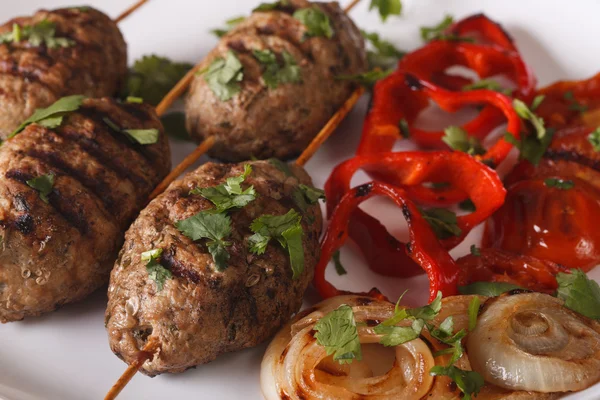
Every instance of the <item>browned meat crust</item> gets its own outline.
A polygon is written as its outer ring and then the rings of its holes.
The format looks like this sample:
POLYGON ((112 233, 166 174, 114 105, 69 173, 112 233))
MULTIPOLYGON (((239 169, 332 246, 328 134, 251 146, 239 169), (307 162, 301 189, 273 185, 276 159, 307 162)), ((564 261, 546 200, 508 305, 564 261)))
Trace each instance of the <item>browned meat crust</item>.
POLYGON ((44 108, 66 95, 81 94, 91 97, 114 96, 119 89, 127 75, 127 53, 126 44, 116 24, 106 15, 92 8, 81 10, 73 8, 66 8, 52 11, 39 11, 31 17, 24 17, 13 19, 0 27, 0 34, 11 32, 14 22, 21 26, 34 25, 44 20, 52 21, 56 26, 56 37, 69 38, 75 42, 74 46, 67 47, 49 48, 44 45, 33 46, 24 40, 17 43, 0 44, 0 125, 0 138, 5 139, 20 123, 31 115, 36 108, 44 108))
POLYGON ((254 219, 265 214, 283 215, 295 206, 290 195, 299 183, 311 184, 310 178, 301 167, 291 167, 298 179, 286 175, 266 161, 251 162, 253 171, 244 184, 254 185, 258 198, 242 209, 231 212, 233 235, 227 239, 233 243, 229 250, 231 257, 224 272, 216 272, 212 258, 203 243, 193 242, 177 230, 173 223, 189 217, 202 210, 212 208, 212 204, 200 196, 188 194, 192 188, 218 185, 228 177, 241 175, 245 164, 206 164, 170 185, 166 192, 150 203, 127 232, 125 244, 113 269, 108 293, 109 301, 106 314, 107 329, 111 348, 116 355, 131 364, 150 336, 159 341, 161 350, 153 360, 144 364, 143 372, 152 375, 168 372, 181 372, 193 366, 211 361, 220 354, 254 346, 266 339, 282 326, 301 305, 304 292, 312 278, 319 255, 318 241, 322 226, 322 219, 319 206, 311 206, 303 216, 305 269, 299 279, 293 280, 288 253, 276 243, 270 243, 264 255, 256 256, 248 252, 248 238, 252 233, 249 226, 254 219), (140 253, 155 248, 163 249, 162 264, 169 267, 174 277, 167 280, 162 291, 157 293, 155 282, 149 279, 146 264, 140 258, 140 253))
POLYGON ((291 0, 292 7, 282 11, 256 12, 225 36, 203 62, 203 67, 208 67, 215 58, 224 56, 230 49, 235 51, 243 66, 244 79, 241 83, 241 92, 229 101, 221 101, 210 89, 202 76, 198 76, 193 82, 186 101, 187 127, 192 136, 199 141, 214 134, 218 141, 210 152, 211 156, 227 161, 240 161, 254 157, 261 159, 272 157, 288 159, 298 155, 309 143, 352 92, 354 86, 347 81, 336 79, 337 76, 361 73, 367 69, 367 65, 363 39, 358 29, 344 13, 337 3, 311 3, 305 0, 291 0), (302 83, 289 83, 280 85, 275 89, 269 89, 261 79, 262 65, 252 56, 252 50, 270 50, 279 55, 284 51, 289 52, 301 67, 302 83), (314 5, 318 7, 329 16, 335 35, 330 39, 321 36, 305 39, 306 27, 292 16, 294 10, 314 5))
POLYGON ((123 241, 124 232, 145 203, 150 192, 170 169, 170 155, 168 142, 159 120, 152 107, 145 105, 120 104, 110 99, 87 99, 79 111, 66 116, 62 126, 51 130, 36 124, 30 126, 0 147, 0 303, 0 322, 13 321, 51 311, 63 304, 79 300, 108 281, 109 272, 123 241), (121 133, 113 131, 102 119, 108 118, 124 128, 156 128, 162 131, 157 144, 143 146, 133 143, 121 133), (26 184, 27 180, 49 173, 55 174, 55 183, 47 204, 42 201, 38 192, 26 184))

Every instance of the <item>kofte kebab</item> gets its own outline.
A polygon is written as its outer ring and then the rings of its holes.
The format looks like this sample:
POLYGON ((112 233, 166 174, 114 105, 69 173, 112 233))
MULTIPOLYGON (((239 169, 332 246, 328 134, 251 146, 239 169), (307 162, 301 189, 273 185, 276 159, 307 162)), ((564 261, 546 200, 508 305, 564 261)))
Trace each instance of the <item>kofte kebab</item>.
MULTIPOLYGON (((322 192, 313 188, 310 178, 301 166, 270 159, 229 164, 208 163, 174 182, 143 211, 126 234, 125 244, 111 274, 106 322, 111 349, 131 367, 106 398, 114 398, 139 366, 148 375, 181 371, 213 360, 220 354, 257 345, 278 330, 299 308, 318 259, 322 219, 318 202, 322 192)), ((252 155, 290 157, 299 153, 310 141, 353 91, 353 84, 336 80, 338 74, 365 72, 366 66, 364 43, 359 31, 336 3, 313 3, 291 0, 283 6, 260 7, 243 23, 227 35, 202 63, 208 70, 196 78, 188 99, 187 114, 201 125, 221 130, 203 131, 216 138, 215 155, 223 159, 239 161, 252 155), (266 79, 257 54, 272 56, 276 60, 297 66, 296 79, 279 81, 273 86, 266 79), (307 27, 293 16, 308 10, 328 19, 332 34, 311 35, 307 27), (209 74, 221 68, 239 68, 240 75, 231 82, 214 82, 209 74)))

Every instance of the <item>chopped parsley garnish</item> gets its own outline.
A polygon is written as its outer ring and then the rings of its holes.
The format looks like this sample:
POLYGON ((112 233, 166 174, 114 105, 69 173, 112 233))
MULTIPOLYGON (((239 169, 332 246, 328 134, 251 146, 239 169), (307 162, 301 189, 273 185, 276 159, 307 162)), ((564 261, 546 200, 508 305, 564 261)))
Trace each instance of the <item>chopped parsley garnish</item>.
POLYGON ((229 19, 230 20, 225 21, 226 26, 227 27, 222 29, 220 28, 214 29, 210 31, 215 35, 220 38, 227 34, 231 29, 246 19, 246 17, 242 16, 238 17, 237 17, 229 19))
POLYGON ((158 129, 153 128, 149 129, 124 129, 123 132, 129 137, 136 142, 143 145, 154 144, 158 141, 160 133, 158 129))
POLYGON ((264 67, 262 77, 266 85, 272 89, 276 88, 281 84, 302 82, 301 69, 292 55, 288 52, 284 50, 281 54, 283 61, 282 65, 278 62, 276 54, 268 49, 266 50, 254 50, 253 55, 264 67))
POLYGON ((61 125, 65 115, 79 109, 85 98, 85 96, 79 95, 73 95, 71 96, 63 97, 48 107, 43 109, 36 109, 34 113, 21 124, 9 137, 12 137, 19 133, 29 125, 35 123, 44 127, 52 129, 61 125))
POLYGON ((478 257, 482 255, 481 254, 480 248, 479 248, 475 245, 471 245, 470 249, 470 253, 473 255, 478 257))
POLYGON ((143 98, 139 97, 131 96, 127 96, 125 100, 126 103, 137 104, 141 104, 144 102, 143 98))
POLYGON ((375 69, 364 73, 351 75, 337 75, 336 79, 353 81, 367 87, 372 87, 377 81, 385 78, 394 71, 391 69, 385 70, 375 69))
POLYGON ((155 281, 157 288, 157 293, 163 290, 166 280, 172 278, 172 272, 167 268, 160 264, 160 260, 163 250, 161 249, 152 249, 141 254, 141 261, 147 261, 146 268, 148 275, 151 280, 155 281))
POLYGON ((299 207, 301 211, 306 212, 311 204, 312 205, 317 204, 319 199, 325 199, 325 194, 323 190, 308 186, 303 184, 299 184, 297 188, 292 192, 292 198, 295 204, 299 207))
POLYGON ((468 212, 472 212, 476 211, 476 207, 472 200, 471 199, 467 199, 459 203, 459 205, 458 205, 461 210, 468 212))
POLYGON ((221 213, 233 208, 242 208, 256 199, 256 192, 253 186, 243 189, 241 185, 253 170, 250 165, 246 164, 244 168, 244 173, 239 176, 226 178, 226 182, 214 187, 195 188, 189 192, 192 194, 198 194, 212 202, 216 206, 214 212, 221 213))
POLYGON ((464 295, 480 295, 488 297, 495 297, 507 292, 517 289, 521 289, 521 287, 510 283, 502 282, 475 282, 465 286, 459 286, 459 292, 464 295))
POLYGON ((240 92, 241 88, 239 82, 243 81, 243 66, 233 51, 229 50, 224 58, 216 58, 204 73, 204 78, 210 88, 217 97, 222 101, 227 101, 240 92))
POLYGON ((318 6, 314 5, 312 7, 300 9, 294 12, 293 17, 302 23, 306 28, 306 36, 311 37, 324 37, 329 38, 333 37, 334 33, 330 20, 327 14, 322 11, 318 6))
POLYGON ((396 64, 406 53, 397 49, 391 42, 381 39, 377 33, 369 33, 363 30, 360 30, 363 36, 371 45, 376 50, 367 50, 367 58, 371 69, 379 68, 383 70, 393 68, 396 64))
POLYGON ((446 239, 455 236, 460 236, 463 232, 457 224, 457 217, 455 213, 447 209, 441 208, 431 208, 429 209, 422 209, 421 213, 439 239, 446 239))
POLYGON ((281 1, 277 1, 270 3, 262 3, 257 7, 252 11, 254 12, 258 12, 271 11, 276 10, 280 8, 290 6, 291 4, 289 0, 279 0, 281 1))
POLYGON ((420 27, 421 38, 427 42, 434 40, 469 40, 458 36, 453 34, 446 34, 445 31, 453 24, 454 20, 451 15, 446 15, 442 21, 438 24, 434 26, 430 27, 420 27))
POLYGON ((592 146, 595 151, 600 151, 600 127, 598 127, 592 132, 588 135, 588 140, 592 146))
POLYGON ((225 240, 231 233, 231 218, 224 213, 216 213, 208 211, 202 211, 189 218, 176 222, 175 225, 184 235, 194 241, 202 239, 207 239, 206 245, 210 254, 211 254, 217 271, 222 272, 227 268, 227 262, 230 256, 226 249, 232 244, 225 240))
POLYGON ((496 81, 492 79, 483 79, 478 81, 471 84, 467 85, 462 88, 463 91, 467 91, 483 89, 495 91, 507 95, 511 95, 512 90, 504 88, 496 81))
POLYGON ((538 116, 530 110, 524 102, 518 99, 513 99, 513 107, 515 111, 522 120, 530 122, 534 128, 536 132, 536 136, 539 140, 546 136, 546 130, 543 119, 538 116))
POLYGON ((456 126, 450 126, 444 130, 444 135, 441 140, 454 150, 464 152, 470 155, 481 155, 486 153, 486 151, 477 138, 470 136, 463 128, 456 126))
POLYGON ((184 63, 174 62, 164 57, 160 57, 156 55, 147 55, 135 61, 133 66, 129 70, 127 81, 121 94, 121 98, 134 97, 142 98, 149 104, 156 106, 186 73, 192 68, 192 64, 184 63))
POLYGON ((545 128, 543 119, 539 117, 528 108, 525 103, 518 99, 513 99, 513 105, 514 109, 521 119, 530 123, 535 130, 535 134, 524 135, 521 140, 517 140, 513 135, 507 132, 503 139, 516 146, 520 152, 520 159, 525 159, 535 165, 538 165, 543 155, 550 144, 555 131, 552 129, 545 128))
POLYGON ((398 125, 401 134, 403 138, 409 138, 410 136, 410 132, 409 125, 407 120, 403 118, 404 119, 401 119, 398 125))
POLYGON ((469 304, 468 309, 469 325, 468 327, 469 331, 473 331, 475 328, 477 324, 477 320, 480 306, 480 300, 478 296, 474 296, 470 303, 469 304))
POLYGON ((163 125, 165 131, 167 135, 178 140, 187 141, 192 140, 187 130, 186 125, 186 120, 184 112, 172 112, 161 117, 161 121, 163 125))
POLYGON ((381 18, 384 23, 390 15, 401 15, 402 9, 402 5, 401 0, 371 0, 370 6, 368 10, 377 9, 381 18))
POLYGON ((254 234, 249 238, 250 252, 259 255, 264 254, 271 239, 277 240, 282 247, 288 251, 293 275, 293 279, 297 279, 304 270, 304 253, 302 239, 303 231, 300 223, 302 217, 295 210, 291 209, 284 215, 263 215, 255 219, 251 225, 251 229, 254 234))
POLYGON ((352 308, 344 304, 329 313, 323 317, 315 324, 314 329, 316 332, 314 336, 318 344, 324 347, 328 356, 333 354, 333 360, 337 361, 341 364, 349 364, 354 360, 362 360, 361 346, 357 328, 352 308))
POLYGON ((456 341, 457 346, 448 366, 435 366, 430 370, 430 374, 434 376, 446 376, 456 383, 457 387, 464 393, 462 400, 471 400, 473 395, 476 397, 485 384, 483 377, 478 372, 463 370, 453 365, 455 359, 458 360, 462 354, 462 346, 460 345, 460 341, 456 341))
POLYGON ((596 281, 589 279, 583 271, 574 268, 570 273, 558 273, 556 277, 558 284, 557 296, 565 301, 565 306, 585 316, 596 320, 600 319, 600 287, 596 281))
POLYGON ((338 275, 346 275, 347 273, 341 262, 340 256, 340 252, 339 250, 334 253, 333 254, 332 258, 334 262, 335 269, 338 275))
POLYGON ((43 202, 48 203, 48 196, 52 191, 54 184, 55 178, 55 174, 49 173, 31 179, 26 181, 27 185, 39 192, 39 197, 43 202))
POLYGON ((574 111, 583 112, 587 111, 589 107, 580 103, 576 100, 572 91, 568 91, 564 93, 564 99, 568 101, 570 103, 568 109, 574 111))
POLYGON ((56 24, 48 20, 43 20, 32 26, 26 25, 21 27, 17 24, 13 24, 13 28, 11 32, 0 35, 0 43, 17 43, 26 40, 33 46, 37 47, 42 45, 42 44, 51 49, 62 47, 69 47, 74 45, 76 41, 62 37, 56 37, 56 24))
POLYGON ((530 106, 530 110, 535 111, 541 104, 544 100, 545 99, 545 95, 537 95, 533 100, 530 106))
POLYGON ((294 176, 290 167, 289 164, 276 158, 271 158, 267 161, 272 165, 282 172, 288 177, 290 177, 294 176))
POLYGON ((557 178, 548 178, 544 180, 544 185, 548 187, 552 187, 563 190, 569 190, 573 188, 575 183, 571 180, 565 180, 557 178))

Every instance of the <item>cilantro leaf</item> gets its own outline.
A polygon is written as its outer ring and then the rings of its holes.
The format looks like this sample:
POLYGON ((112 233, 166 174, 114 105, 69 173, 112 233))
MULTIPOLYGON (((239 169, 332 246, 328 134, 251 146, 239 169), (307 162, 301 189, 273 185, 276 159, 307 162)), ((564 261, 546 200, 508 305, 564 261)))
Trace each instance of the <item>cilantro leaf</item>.
POLYGON ((129 72, 126 83, 121 94, 122 99, 129 96, 142 98, 149 104, 156 106, 184 75, 192 68, 192 64, 186 63, 174 62, 167 58, 154 55, 147 55, 135 61, 129 72))
POLYGON ((588 140, 591 144, 594 150, 596 151, 600 151, 600 127, 598 127, 592 132, 588 135, 588 140))
POLYGON ((231 235, 231 222, 230 217, 223 213, 214 213, 202 211, 193 216, 175 223, 180 232, 194 241, 201 239, 209 239, 206 243, 209 253, 213 256, 213 260, 217 271, 221 272, 227 268, 227 262, 229 258, 229 254, 226 249, 231 243, 223 240, 231 235))
POLYGON ((160 264, 159 260, 160 260, 163 250, 161 249, 151 249, 153 250, 146 251, 141 254, 141 261, 147 261, 146 268, 148 275, 151 280, 155 281, 157 288, 157 293, 163 290, 166 280, 172 278, 172 272, 167 268, 160 264))
POLYGON ((271 158, 267 161, 272 165, 278 169, 282 172, 288 177, 290 177, 294 176, 294 175, 288 163, 287 163, 276 158, 271 158))
POLYGON ((546 130, 543 119, 538 116, 530 110, 524 102, 518 99, 513 99, 513 107, 518 116, 525 121, 529 121, 535 129, 537 138, 540 139, 544 138, 546 135, 546 130))
POLYGON ((320 37, 333 38, 334 32, 328 15, 321 10, 318 6, 314 5, 312 7, 300 9, 294 12, 293 17, 302 23, 306 28, 306 36, 311 37, 320 37))
POLYGON ((243 174, 239 176, 226 178, 226 182, 214 187, 196 188, 190 191, 190 194, 198 194, 212 202, 216 208, 216 212, 220 213, 233 208, 242 208, 256 199, 256 192, 253 185, 246 189, 242 189, 241 184, 248 177, 252 170, 251 165, 245 164, 245 169, 243 174))
POLYGON ((496 81, 492 79, 482 79, 480 80, 468 85, 466 85, 461 89, 464 91, 478 90, 482 89, 495 91, 507 95, 511 95, 512 90, 504 88, 496 81))
POLYGON ((53 22, 45 19, 32 26, 28 25, 20 26, 17 24, 13 24, 12 31, 4 34, 0 35, 0 43, 17 43, 26 40, 33 46, 37 47, 42 45, 42 44, 51 49, 62 47, 68 47, 72 46, 76 43, 71 39, 63 37, 56 37, 56 24, 53 22))
POLYGON ((412 326, 391 326, 379 325, 374 328, 374 332, 380 335, 383 335, 379 343, 383 345, 388 347, 392 347, 400 345, 406 343, 419 337, 421 335, 415 331, 412 326))
POLYGON ((223 37, 224 36, 233 28, 237 25, 242 22, 247 18, 243 16, 239 16, 241 17, 235 17, 225 21, 226 27, 227 28, 217 28, 210 31, 212 33, 218 37, 219 38, 223 37))
POLYGON ((384 23, 390 15, 401 15, 402 9, 402 5, 401 0, 371 0, 370 6, 368 10, 377 9, 381 18, 384 23))
POLYGON ((293 279, 297 279, 302 273, 304 269, 304 255, 302 239, 303 231, 300 222, 302 217, 295 210, 291 209, 284 215, 263 215, 255 219, 252 223, 250 228, 254 234, 249 238, 250 248, 250 252, 260 255, 266 251, 266 248, 271 239, 277 240, 283 248, 287 250, 290 257, 290 261, 293 274, 293 279))
POLYGON ((576 100, 572 91, 568 91, 564 93, 564 99, 570 102, 569 106, 569 110, 578 111, 583 113, 583 112, 587 111, 589 107, 580 103, 576 100))
POLYGON ((343 305, 332 311, 320 319, 314 326, 316 340, 318 344, 324 347, 328 355, 333 354, 333 359, 337 361, 341 364, 349 364, 355 359, 359 361, 362 360, 362 355, 360 342, 352 308, 347 305, 343 305))
POLYGON ((562 190, 569 190, 573 188, 575 184, 572 180, 565 180, 557 178, 548 178, 544 180, 544 185, 548 187, 553 187, 562 190))
POLYGON ((371 69, 379 68, 383 70, 393 68, 400 59, 403 58, 406 53, 397 49, 391 42, 381 39, 378 34, 373 32, 371 33, 361 30, 363 36, 371 45, 376 50, 367 50, 367 58, 371 69))
POLYGON ((457 224, 457 217, 455 213, 449 210, 442 208, 431 208, 426 210, 422 209, 421 213, 439 239, 446 239, 452 236, 460 236, 463 232, 457 224))
POLYGON ((471 395, 477 395, 484 385, 485 383, 483 378, 478 372, 462 370, 452 365, 448 366, 435 366, 430 370, 430 374, 434 376, 446 376, 456 383, 457 387, 464 393, 463 400, 471 400, 471 395))
POLYGON ((545 95, 539 95, 535 96, 530 106, 530 110, 535 111, 541 104, 545 99, 545 95))
POLYGON ((459 286, 459 292, 464 295, 480 295, 488 297, 495 297, 507 292, 517 289, 523 289, 516 285, 510 283, 502 282, 475 282, 465 286, 459 286))
POLYGON ((454 20, 453 16, 447 14, 442 21, 437 25, 430 27, 420 27, 421 38, 426 42, 434 40, 440 40, 445 36, 444 31, 448 28, 453 24, 454 20))
POLYGON ((241 88, 239 82, 243 81, 243 66, 233 51, 229 50, 224 58, 217 58, 213 61, 204 74, 204 78, 210 88, 217 97, 222 101, 227 101, 240 92, 241 88))
POLYGON ((555 131, 554 129, 547 129, 544 136, 539 140, 536 135, 526 135, 520 140, 516 139, 511 133, 506 132, 504 136, 504 140, 513 145, 519 150, 519 159, 528 161, 534 165, 538 165, 551 142, 555 131))
POLYGON ((556 277, 559 286, 557 292, 557 296, 565 301, 565 306, 576 312, 593 319, 600 319, 600 287, 596 281, 589 279, 583 271, 577 269, 573 269, 570 274, 566 273, 558 273, 556 277))
POLYGON ((172 112, 161 117, 161 121, 165 130, 166 134, 175 139, 185 141, 190 141, 191 139, 186 127, 186 118, 184 112, 172 112))
POLYGON ((478 315, 480 307, 480 300, 478 296, 474 296, 470 302, 468 308, 469 323, 468 327, 469 331, 473 331, 475 329, 477 322, 478 315))
POLYGON ((271 11, 276 10, 280 8, 290 6, 291 4, 289 0, 279 0, 281 1, 277 1, 270 3, 261 3, 260 5, 253 9, 253 12, 260 12, 271 11))
POLYGON ((473 255, 478 257, 482 255, 481 254, 480 248, 473 244, 470 248, 470 253, 473 255))
POLYGON ((338 251, 334 252, 332 256, 332 258, 334 262, 335 269, 338 275, 346 275, 347 273, 341 262, 340 256, 341 256, 339 249, 338 251))
POLYGON ((349 80, 360 84, 367 87, 372 87, 377 81, 385 78, 393 72, 392 68, 384 71, 379 69, 375 69, 364 73, 351 75, 340 75, 336 76, 336 79, 343 80, 349 80))
POLYGON ((481 155, 486 153, 486 151, 477 138, 468 135, 466 131, 460 127, 456 126, 450 126, 444 130, 444 135, 441 140, 454 150, 464 152, 470 155, 481 155))
POLYGON ((469 212, 473 212, 476 211, 476 207, 472 200, 471 199, 467 199, 459 203, 459 205, 458 205, 461 210, 469 212))
POLYGON ((283 65, 280 65, 274 52, 268 49, 266 50, 254 50, 253 53, 254 57, 264 66, 262 77, 267 87, 272 89, 277 88, 280 84, 291 83, 297 83, 302 82, 301 69, 297 64, 293 56, 288 52, 284 50, 281 54, 283 59, 283 65))
POLYGON ((407 120, 403 118, 404 119, 401 119, 398 125, 400 130, 401 135, 405 138, 409 138, 410 136, 410 132, 409 125, 407 120))
POLYGON ((435 299, 428 305, 421 307, 406 310, 407 314, 411 317, 427 321, 431 320, 437 316, 441 309, 442 305, 442 292, 438 291, 435 299))
POLYGON ((292 193, 292 198, 294 202, 298 207, 301 211, 306 212, 310 205, 317 204, 319 199, 325 199, 325 194, 323 190, 314 188, 303 184, 299 184, 292 193))
POLYGON ((144 101, 142 98, 133 96, 127 96, 125 99, 126 103, 138 104, 142 104, 144 101))
POLYGON ((39 192, 39 197, 43 202, 48 203, 48 196, 52 191, 54 184, 55 178, 55 174, 49 173, 31 179, 26 181, 26 184, 39 192))
POLYGON ((79 95, 73 95, 71 96, 63 97, 48 107, 43 109, 36 109, 35 112, 13 131, 9 137, 13 137, 32 123, 36 123, 48 128, 56 128, 62 123, 63 117, 69 113, 79 109, 85 98, 85 96, 79 95))
POLYGON ((153 128, 151 129, 124 129, 123 132, 136 142, 143 145, 154 144, 158 142, 159 136, 159 130, 153 128))

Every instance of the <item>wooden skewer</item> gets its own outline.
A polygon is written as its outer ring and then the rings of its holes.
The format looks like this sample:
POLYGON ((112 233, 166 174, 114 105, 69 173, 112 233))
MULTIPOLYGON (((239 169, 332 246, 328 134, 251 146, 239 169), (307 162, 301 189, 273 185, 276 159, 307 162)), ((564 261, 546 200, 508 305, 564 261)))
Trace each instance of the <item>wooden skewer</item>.
POLYGON ((114 20, 115 24, 120 22, 126 18, 135 11, 147 2, 150 0, 139 0, 138 2, 134 4, 123 12, 116 18, 114 20))
POLYGON ((346 14, 350 12, 361 0, 352 0, 350 4, 347 5, 344 9, 344 11, 346 14))

